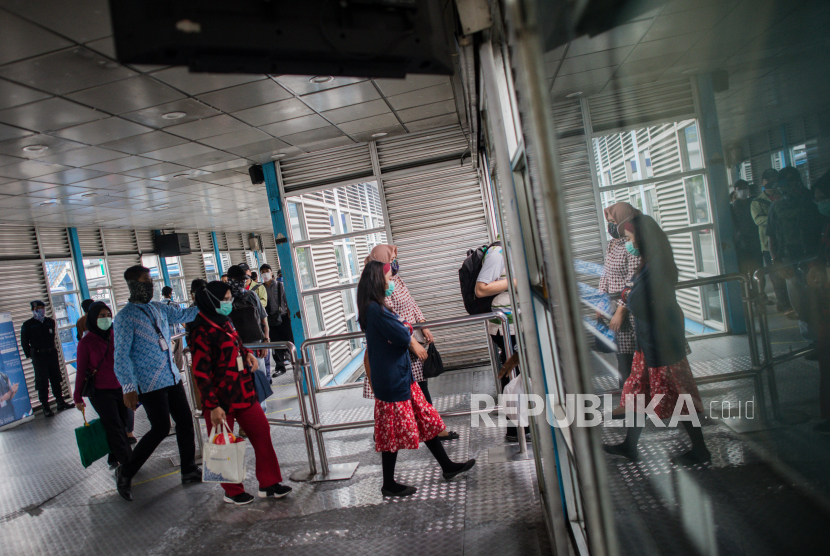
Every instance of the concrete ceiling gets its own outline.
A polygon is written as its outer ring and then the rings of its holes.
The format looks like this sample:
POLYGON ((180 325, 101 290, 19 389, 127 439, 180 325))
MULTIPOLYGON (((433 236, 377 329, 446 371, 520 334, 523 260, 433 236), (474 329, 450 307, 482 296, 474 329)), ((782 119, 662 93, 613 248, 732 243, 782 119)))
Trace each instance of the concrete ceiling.
POLYGON ((729 89, 716 95, 722 138, 725 145, 740 142, 750 134, 799 117, 809 117, 827 110, 826 99, 830 93, 830 66, 826 59, 830 46, 830 35, 826 31, 830 18, 830 4, 824 0, 675 0, 594 37, 581 37, 545 54, 550 89, 555 101, 579 93, 588 96, 641 84, 671 80, 690 75, 724 69, 729 72, 729 89))
POLYGON ((292 156, 370 140, 374 134, 401 135, 459 122, 449 76, 411 76, 404 80, 335 78, 319 84, 309 76, 191 74, 182 67, 128 66, 116 63, 107 0, 0 0, 0 170, 0 223, 80 226, 236 230, 269 230, 271 226, 264 186, 252 186, 246 170, 250 164, 271 161, 275 155, 292 156))

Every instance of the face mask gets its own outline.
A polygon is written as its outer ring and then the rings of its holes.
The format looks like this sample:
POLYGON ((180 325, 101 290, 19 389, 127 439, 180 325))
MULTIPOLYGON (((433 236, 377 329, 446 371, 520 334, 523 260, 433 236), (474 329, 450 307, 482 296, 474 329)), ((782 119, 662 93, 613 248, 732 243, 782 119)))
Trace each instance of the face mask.
POLYGON ((736 198, 739 199, 748 199, 750 195, 749 194, 749 190, 741 189, 743 190, 738 190, 736 193, 736 198))
POLYGON ((265 282, 271 281, 272 277, 272 273, 270 272, 266 272, 262 274, 262 280, 265 282))
POLYGON ((634 247, 633 242, 627 241, 625 245, 626 249, 631 255, 636 256, 640 256, 640 251, 636 248, 634 247))
POLYGON ((387 286, 385 291, 385 295, 386 297, 390 297, 393 293, 395 289, 395 283, 392 281, 390 281, 387 286))
POLYGON ((224 316, 228 316, 233 310, 233 301, 220 301, 220 306, 216 309, 217 313, 224 316))
POLYGON ((390 266, 391 266, 392 275, 394 276, 398 274, 399 267, 399 263, 396 259, 392 261, 390 266))
POLYGON ((619 239, 620 237, 617 224, 611 223, 609 222, 607 225, 607 231, 610 236, 615 239, 619 239))
POLYGON ((112 325, 113 319, 110 317, 102 317, 97 319, 97 324, 98 328, 104 331, 109 330, 112 325))
POLYGON ((245 280, 238 280, 230 279, 229 284, 233 297, 238 298, 243 297, 245 290, 245 280))
POLYGON ((148 303, 153 299, 154 287, 153 282, 142 282, 135 280, 130 280, 128 283, 128 287, 131 294, 129 300, 130 302, 143 304, 148 303))
POLYGON ((33 314, 34 318, 40 321, 43 321, 45 317, 45 308, 40 308, 42 309, 33 310, 33 314))
POLYGON ((818 202, 817 204, 819 212, 826 217, 830 217, 830 199, 826 199, 818 202))

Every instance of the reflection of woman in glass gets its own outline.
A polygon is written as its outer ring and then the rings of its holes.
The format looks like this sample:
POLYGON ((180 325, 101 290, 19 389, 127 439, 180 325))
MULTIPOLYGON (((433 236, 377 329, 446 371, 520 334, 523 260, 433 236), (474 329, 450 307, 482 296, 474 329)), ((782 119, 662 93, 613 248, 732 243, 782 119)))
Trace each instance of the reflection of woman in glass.
MULTIPOLYGON (((620 226, 642 213, 628 203, 620 202, 604 209, 605 217, 608 223, 607 230, 612 239, 608 243, 604 265, 604 272, 599 283, 599 291, 607 293, 617 293, 623 290, 627 282, 631 280, 640 262, 640 258, 628 252, 625 247, 626 241, 619 231, 620 226)), ((631 367, 635 350, 635 340, 633 320, 624 302, 619 299, 609 326, 614 333, 618 350, 617 356, 620 388, 631 373, 631 367)), ((598 312, 597 319, 601 316, 598 312)))
MULTIPOLYGON (((613 417, 623 417, 627 406, 640 414, 656 395, 662 395, 653 412, 661 419, 671 418, 677 408, 680 395, 689 395, 695 413, 702 413, 703 405, 687 359, 684 316, 676 299, 675 286, 678 281, 678 271, 667 236, 653 219, 646 215, 639 215, 620 227, 627 241, 626 248, 633 254, 641 256, 641 262, 636 270, 632 287, 623 291, 623 297, 634 318, 637 347, 632 366, 632 373, 625 382, 620 406, 613 411, 613 417), (636 402, 636 395, 644 395, 645 403, 641 408, 636 402)), ((692 440, 692 449, 673 460, 677 464, 694 464, 710 461, 711 455, 705 444, 701 428, 686 420, 681 422, 692 440)), ((624 443, 604 447, 609 454, 637 459, 637 444, 643 427, 637 426, 628 429, 624 443)), ((688 405, 682 405, 681 415, 689 415, 688 405)))

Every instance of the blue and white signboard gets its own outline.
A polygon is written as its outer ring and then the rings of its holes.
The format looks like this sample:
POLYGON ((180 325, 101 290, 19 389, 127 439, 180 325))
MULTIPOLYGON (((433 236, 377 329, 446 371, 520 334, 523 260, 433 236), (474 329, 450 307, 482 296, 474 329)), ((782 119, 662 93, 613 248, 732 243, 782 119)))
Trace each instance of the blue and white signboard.
POLYGON ((5 427, 33 415, 32 409, 20 356, 11 312, 0 313, 0 428, 5 427))

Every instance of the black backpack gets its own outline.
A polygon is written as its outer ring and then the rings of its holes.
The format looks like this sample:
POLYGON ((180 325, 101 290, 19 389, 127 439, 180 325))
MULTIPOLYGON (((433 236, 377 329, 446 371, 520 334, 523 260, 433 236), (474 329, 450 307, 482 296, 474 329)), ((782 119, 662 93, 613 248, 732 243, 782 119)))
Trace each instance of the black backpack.
POLYGON ((231 320, 240 337, 244 343, 254 343, 259 342, 264 339, 264 335, 258 315, 257 306, 260 302, 254 293, 248 291, 246 295, 240 299, 234 298, 233 303, 233 309, 230 315, 231 320))
POLYGON ((466 311, 471 315, 486 313, 491 312, 491 305, 495 295, 484 297, 477 297, 475 293, 476 284, 478 276, 481 270, 484 257, 487 251, 494 246, 501 246, 501 243, 497 241, 490 245, 468 250, 466 259, 459 270, 459 278, 461 291, 464 304, 466 311))

